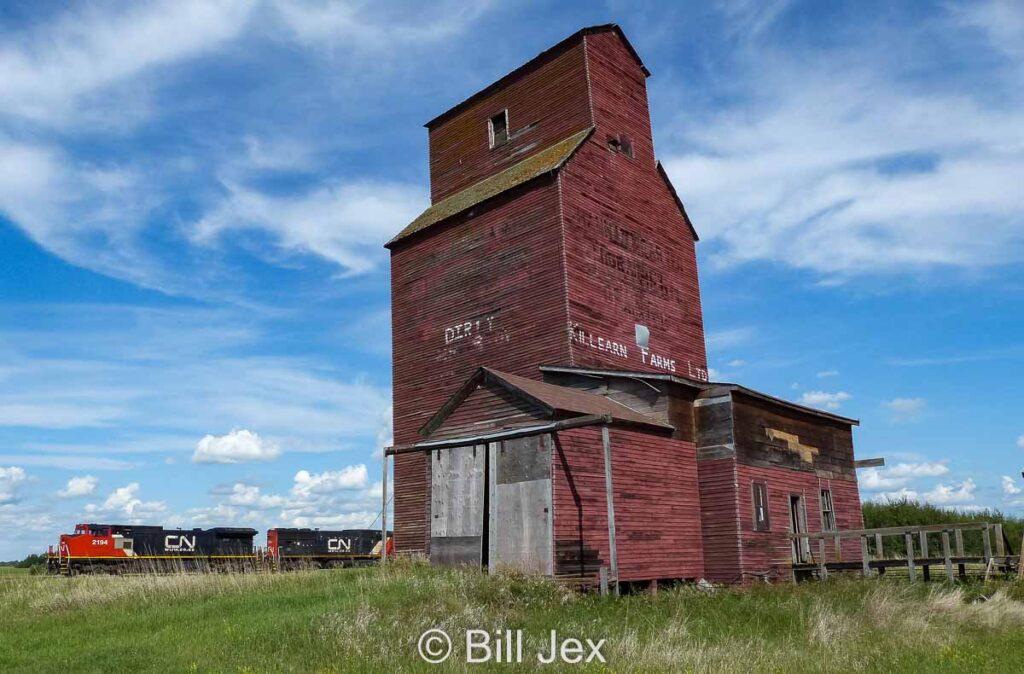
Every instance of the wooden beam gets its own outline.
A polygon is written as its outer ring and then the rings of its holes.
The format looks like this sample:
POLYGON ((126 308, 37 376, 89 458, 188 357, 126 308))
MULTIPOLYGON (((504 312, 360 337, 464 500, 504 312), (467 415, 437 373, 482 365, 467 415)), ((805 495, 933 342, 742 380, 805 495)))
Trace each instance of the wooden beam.
POLYGON ((871 573, 870 562, 868 552, 867 536, 861 536, 860 541, 861 545, 862 563, 862 572, 864 577, 870 577, 871 573))
POLYGON ((947 579, 951 584, 955 582, 953 571, 951 555, 950 539, 948 531, 942 531, 942 539, 944 562, 947 579))
POLYGON ((387 557, 387 515, 388 473, 388 455, 382 457, 383 470, 382 468, 382 503, 381 526, 382 539, 381 540, 381 561, 386 563, 387 557))
POLYGON ((456 447, 477 445, 486 443, 561 431, 580 427, 612 423, 612 416, 607 415, 586 415, 535 426, 498 431, 479 435, 432 441, 423 441, 413 444, 392 446, 385 449, 385 455, 394 455, 415 452, 427 452, 456 447))
POLYGON ((879 532, 874 534, 875 545, 875 549, 876 555, 878 559, 884 559, 884 554, 883 537, 879 532))
POLYGON ((905 534, 905 542, 907 562, 908 574, 910 582, 912 583, 916 582, 916 574, 914 562, 913 535, 909 532, 905 534))
POLYGON ((826 580, 828 575, 826 564, 826 540, 823 538, 819 540, 819 580, 826 580))
POLYGON ((995 548, 997 557, 1001 558, 1005 557, 1005 550, 1003 532, 1002 524, 997 522, 994 526, 995 548))
POLYGON ((878 458, 873 458, 857 460, 854 461, 854 467, 857 468, 880 467, 885 466, 885 459, 880 457, 878 458))
POLYGON ((984 558, 987 565, 992 556, 992 550, 990 536, 990 530, 988 525, 986 525, 983 531, 983 538, 984 558))
POLYGON ((789 538, 803 537, 813 540, 832 537, 849 538, 856 538, 864 534, 873 535, 901 535, 907 533, 915 534, 922 531, 931 532, 938 532, 949 529, 957 531, 964 531, 983 530, 992 526, 987 523, 976 523, 966 524, 948 523, 933 525, 915 525, 839 531, 822 533, 790 533, 789 538))
POLYGON ((606 423, 602 428, 602 440, 604 459, 606 495, 609 543, 610 570, 614 586, 614 595, 619 596, 619 573, 616 540, 614 496, 612 473, 612 461, 610 445, 610 435, 609 428, 606 423))

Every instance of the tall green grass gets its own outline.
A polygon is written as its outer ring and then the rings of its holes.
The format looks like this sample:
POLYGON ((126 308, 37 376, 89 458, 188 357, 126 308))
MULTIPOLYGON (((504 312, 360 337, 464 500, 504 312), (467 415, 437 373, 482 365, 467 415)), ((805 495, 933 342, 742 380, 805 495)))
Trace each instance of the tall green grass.
POLYGON ((482 573, 438 569, 416 562, 399 562, 380 568, 276 574, 240 574, 51 578, 32 576, 0 578, 0 672, 81 672, 104 671, 161 672, 426 672, 531 670, 681 672, 1018 671, 1024 639, 1024 588, 1013 584, 968 585, 955 590, 939 583, 914 585, 882 579, 817 582, 701 592, 689 586, 617 599, 576 593, 548 580, 509 573, 492 577, 482 573), (465 629, 524 629, 528 662, 520 667, 464 664, 462 645, 445 665, 426 665, 417 655, 415 643, 424 629, 443 628, 461 644, 465 629), (565 636, 606 640, 607 665, 541 666, 532 659, 553 628, 565 636))

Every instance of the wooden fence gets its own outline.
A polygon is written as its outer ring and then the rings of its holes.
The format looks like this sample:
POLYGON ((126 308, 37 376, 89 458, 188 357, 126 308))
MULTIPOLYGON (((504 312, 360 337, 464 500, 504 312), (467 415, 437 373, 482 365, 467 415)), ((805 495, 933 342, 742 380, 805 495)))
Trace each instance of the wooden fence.
POLYGON ((999 523, 958 523, 948 524, 893 527, 813 533, 795 533, 789 535, 793 542, 794 564, 794 579, 815 575, 824 580, 830 571, 859 570, 866 576, 885 573, 887 569, 905 567, 910 581, 916 582, 919 568, 925 581, 929 580, 932 566, 942 567, 949 582, 966 577, 968 565, 983 565, 986 579, 994 572, 1010 573, 1014 569, 1020 570, 1020 555, 1014 555, 999 523), (885 537, 901 537, 904 556, 886 558, 884 550, 885 537), (860 560, 843 560, 842 540, 860 539, 860 560), (965 551, 965 537, 981 536, 981 554, 968 555, 965 551), (830 560, 827 541, 835 542, 830 560), (932 548, 932 542, 940 544, 932 548))

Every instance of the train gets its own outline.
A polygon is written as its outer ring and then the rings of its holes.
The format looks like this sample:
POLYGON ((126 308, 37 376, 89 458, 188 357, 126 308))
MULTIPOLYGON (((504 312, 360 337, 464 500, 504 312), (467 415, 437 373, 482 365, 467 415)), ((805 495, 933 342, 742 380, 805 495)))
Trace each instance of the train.
POLYGON ((175 529, 147 525, 83 523, 76 525, 73 534, 61 534, 56 550, 51 545, 47 557, 47 571, 53 575, 71 576, 86 573, 125 574, 212 571, 221 572, 282 571, 300 569, 336 568, 371 564, 380 559, 383 550, 393 553, 393 540, 389 531, 382 546, 382 531, 371 529, 326 530, 302 528, 274 528, 267 530, 266 547, 256 547, 254 540, 258 532, 253 528, 230 527, 175 529))

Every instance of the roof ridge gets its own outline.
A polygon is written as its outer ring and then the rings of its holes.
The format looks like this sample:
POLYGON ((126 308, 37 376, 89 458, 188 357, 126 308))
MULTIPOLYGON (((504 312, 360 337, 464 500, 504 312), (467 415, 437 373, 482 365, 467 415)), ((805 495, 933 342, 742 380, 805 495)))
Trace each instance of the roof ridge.
POLYGON ((431 205, 400 232, 384 245, 389 248, 408 237, 542 175, 557 170, 562 167, 594 130, 595 126, 588 126, 538 151, 496 174, 487 177, 431 205))

